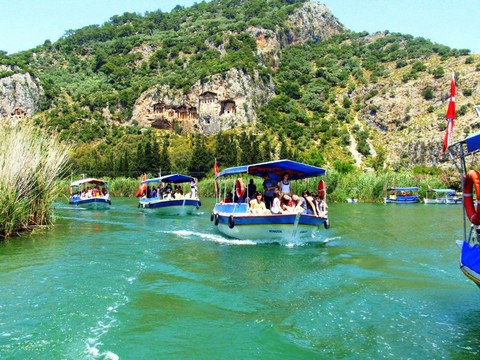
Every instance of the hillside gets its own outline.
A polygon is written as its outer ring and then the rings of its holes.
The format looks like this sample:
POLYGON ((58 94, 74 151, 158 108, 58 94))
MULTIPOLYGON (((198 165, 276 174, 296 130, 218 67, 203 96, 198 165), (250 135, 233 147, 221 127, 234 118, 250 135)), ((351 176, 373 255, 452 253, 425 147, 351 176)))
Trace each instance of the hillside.
POLYGON ((345 28, 325 6, 317 2, 288 0, 225 0, 196 4, 189 8, 176 7, 171 13, 156 12, 115 16, 101 26, 90 26, 70 32, 54 44, 47 41, 37 48, 8 56, 0 50, 0 121, 30 121, 59 133, 63 140, 76 144, 72 164, 74 171, 134 176, 144 171, 196 172, 200 176, 211 170, 214 157, 224 166, 288 157, 343 171, 350 171, 355 168, 400 169, 416 166, 434 167, 451 165, 441 154, 451 75, 454 71, 457 79, 457 120, 453 137, 457 139, 478 129, 480 121, 473 106, 479 102, 480 56, 463 49, 451 49, 424 39, 395 33, 354 33, 345 28))

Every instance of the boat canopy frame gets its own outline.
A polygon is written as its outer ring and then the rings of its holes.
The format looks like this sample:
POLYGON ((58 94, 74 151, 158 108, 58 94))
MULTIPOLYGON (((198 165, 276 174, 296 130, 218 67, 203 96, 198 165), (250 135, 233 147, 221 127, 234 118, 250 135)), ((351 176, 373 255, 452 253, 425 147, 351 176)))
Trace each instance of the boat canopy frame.
MULTIPOLYGON (((277 160, 249 165, 245 165, 227 168, 224 169, 215 176, 215 181, 218 189, 217 200, 221 198, 222 189, 219 185, 219 179, 224 178, 238 176, 245 174, 252 176, 261 177, 267 175, 272 179, 278 182, 282 180, 285 173, 289 173, 289 180, 298 180, 326 175, 327 170, 316 166, 310 165, 287 159, 280 159, 282 160, 277 160)), ((226 196, 227 186, 223 188, 224 196, 226 196)), ((234 181, 232 192, 233 194, 235 191, 235 183, 234 181)))
MULTIPOLYGON (((472 157, 480 151, 480 131, 470 135, 464 139, 454 143, 448 146, 447 150, 449 155, 460 174, 461 178, 462 189, 463 189, 466 175, 467 171, 467 158, 472 157)), ((464 238, 470 244, 473 240, 473 235, 474 229, 475 231, 477 226, 471 225, 468 237, 467 236, 467 223, 466 212, 463 210, 464 238)), ((477 194, 477 198, 480 195, 480 194, 477 194)))

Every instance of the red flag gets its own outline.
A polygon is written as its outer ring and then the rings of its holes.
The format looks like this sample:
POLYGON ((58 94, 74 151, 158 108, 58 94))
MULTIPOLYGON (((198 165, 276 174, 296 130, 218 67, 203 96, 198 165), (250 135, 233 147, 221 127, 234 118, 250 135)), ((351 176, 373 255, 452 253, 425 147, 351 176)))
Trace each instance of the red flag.
MULTIPOLYGON (((215 158, 214 165, 214 171, 215 177, 218 175, 219 171, 218 165, 216 160, 215 158)), ((215 178, 214 184, 214 189, 215 197, 218 197, 218 188, 217 181, 215 178)))
POLYGON ((452 77, 451 84, 450 99, 446 116, 447 124, 446 132, 445 134, 442 153, 446 153, 445 152, 449 145, 453 131, 454 124, 455 120, 455 90, 456 92, 455 83, 455 77, 453 72, 452 77))

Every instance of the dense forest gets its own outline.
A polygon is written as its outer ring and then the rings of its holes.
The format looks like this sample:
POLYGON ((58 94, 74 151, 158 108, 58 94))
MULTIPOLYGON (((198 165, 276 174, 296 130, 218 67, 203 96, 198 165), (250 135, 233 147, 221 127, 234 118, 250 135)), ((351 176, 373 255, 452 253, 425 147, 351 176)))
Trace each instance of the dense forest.
MULTIPOLYGON (((200 178, 211 174, 214 158, 223 167, 284 158, 288 158, 330 168, 342 173, 357 171, 361 158, 361 167, 384 171, 413 167, 420 172, 434 173, 438 165, 425 161, 429 154, 414 161, 408 157, 389 159, 389 141, 381 139, 388 126, 383 123, 369 120, 382 110, 373 100, 389 95, 384 86, 394 79, 406 85, 428 78, 432 85, 422 86, 423 114, 435 114, 437 121, 431 132, 433 138, 445 130, 444 103, 435 100, 444 95, 435 81, 448 80, 453 61, 480 71, 480 60, 466 49, 454 49, 420 38, 389 32, 374 34, 350 32, 346 29, 339 34, 321 39, 309 38, 297 43, 288 42, 295 30, 287 19, 308 2, 303 0, 215 0, 208 2, 200 2, 188 8, 178 6, 168 13, 157 11, 143 14, 127 13, 113 17, 101 26, 94 25, 66 32, 56 43, 48 41, 34 49, 10 55, 0 52, 0 79, 28 71, 43 88, 41 106, 31 119, 36 125, 58 134, 59 138, 73 146, 71 165, 74 173, 80 174, 135 177, 144 172, 155 174, 173 172, 190 173, 200 178), (275 94, 267 103, 257 105, 255 122, 210 135, 175 128, 170 132, 140 126, 131 116, 134 105, 143 92, 152 87, 165 85, 185 93, 195 84, 204 82, 213 75, 224 73, 232 68, 246 73, 257 73, 264 82, 273 81, 275 94), (278 62, 259 54, 252 28, 271 31, 281 43, 278 62)), ((415 126, 416 117, 405 113, 387 130, 400 136, 409 127, 415 126)), ((466 88, 463 94, 466 99, 477 96, 473 88, 466 88)), ((469 115, 469 105, 459 108, 460 115, 469 115)))

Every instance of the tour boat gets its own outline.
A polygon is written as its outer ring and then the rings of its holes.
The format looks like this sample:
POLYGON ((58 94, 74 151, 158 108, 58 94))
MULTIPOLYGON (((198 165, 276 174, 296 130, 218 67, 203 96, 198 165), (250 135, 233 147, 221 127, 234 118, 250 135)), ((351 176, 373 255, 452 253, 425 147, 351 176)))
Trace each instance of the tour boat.
MULTIPOLYGON (((285 173, 289 174, 290 180, 297 180, 321 176, 326 173, 325 169, 285 159, 281 160, 235 167, 224 169, 215 176, 216 188, 220 189, 211 218, 220 233, 235 239, 268 242, 293 242, 309 240, 313 239, 317 230, 322 226, 329 229, 329 219, 326 211, 317 216, 299 212, 295 213, 285 213, 273 214, 269 210, 256 213, 249 210, 249 198, 242 199, 245 193, 242 176, 255 176, 263 178, 266 174, 277 183, 281 181, 285 173), (228 186, 228 178, 236 178, 234 189, 237 201, 229 203, 221 201, 222 181, 226 184, 223 188, 225 193, 228 186)), ((319 183, 319 188, 322 188, 322 183, 319 183)), ((320 197, 325 195, 319 192, 320 197)))
POLYGON ((358 199, 354 197, 349 197, 346 199, 348 203, 357 203, 358 201, 358 199))
POLYGON ((84 208, 103 209, 110 207, 111 203, 108 187, 108 182, 100 179, 89 178, 83 179, 72 182, 70 186, 70 197, 69 204, 72 205, 84 208))
POLYGON ((193 214, 195 210, 199 209, 201 205, 197 190, 197 180, 189 175, 175 174, 160 177, 142 180, 136 196, 140 198, 138 207, 144 209, 152 209, 156 214, 165 215, 182 215, 193 214))
POLYGON ((451 189, 427 189, 427 195, 424 199, 424 204, 462 204, 463 200, 461 196, 459 196, 455 190, 451 189))
POLYGON ((386 188, 387 194, 384 198, 384 202, 387 204, 389 203, 406 204, 410 204, 419 203, 420 199, 417 193, 419 189, 418 187, 395 187, 391 188, 386 188))
POLYGON ((477 199, 480 197, 480 173, 476 169, 467 169, 467 157, 476 154, 480 151, 480 131, 463 140, 453 144, 448 147, 448 151, 462 178, 463 200, 464 205, 463 220, 464 227, 463 236, 464 240, 456 240, 461 252, 459 262, 460 268, 467 278, 473 281, 480 288, 480 207, 475 205, 474 192, 477 199))

